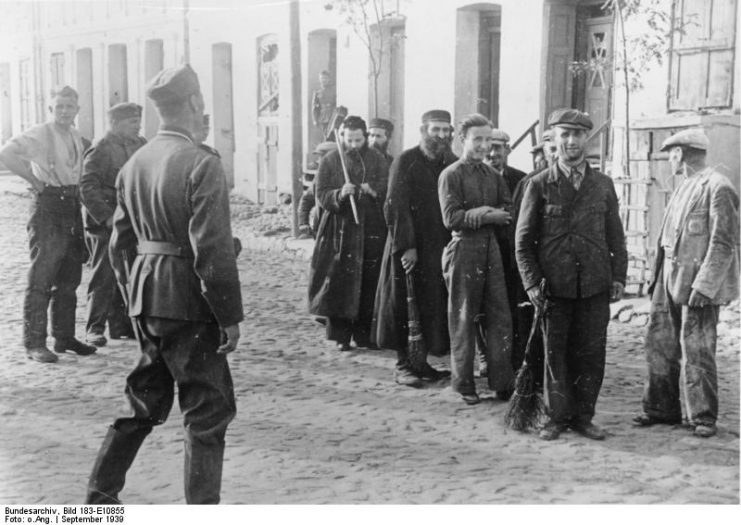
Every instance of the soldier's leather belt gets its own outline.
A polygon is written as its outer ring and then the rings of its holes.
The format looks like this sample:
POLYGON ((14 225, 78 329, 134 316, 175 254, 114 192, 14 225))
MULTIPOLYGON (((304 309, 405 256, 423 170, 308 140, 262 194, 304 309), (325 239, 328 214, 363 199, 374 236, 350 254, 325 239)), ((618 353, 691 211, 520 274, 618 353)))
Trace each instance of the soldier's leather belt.
POLYGON ((137 250, 140 255, 144 255, 148 254, 153 255, 163 255, 179 257, 190 259, 194 258, 190 247, 180 246, 174 243, 159 241, 139 241, 137 250))

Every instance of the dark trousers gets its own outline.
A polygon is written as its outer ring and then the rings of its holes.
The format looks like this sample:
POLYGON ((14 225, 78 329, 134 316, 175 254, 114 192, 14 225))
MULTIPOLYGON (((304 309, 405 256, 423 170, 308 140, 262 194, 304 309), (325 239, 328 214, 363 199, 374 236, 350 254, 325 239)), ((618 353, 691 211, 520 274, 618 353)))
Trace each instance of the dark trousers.
POLYGON ((135 331, 142 353, 139 363, 127 379, 126 393, 133 411, 133 416, 117 419, 113 424, 100 450, 90 478, 86 504, 118 503, 118 493, 123 487, 126 473, 144 439, 154 427, 167 419, 174 400, 174 385, 177 384, 180 408, 184 415, 185 481, 185 496, 188 503, 202 504, 219 502, 224 448, 224 437, 229 423, 236 413, 232 380, 226 356, 215 352, 221 339, 218 324, 180 321, 154 318, 135 318, 135 331))
POLYGON ((90 333, 103 334, 107 322, 111 338, 130 334, 133 330, 127 313, 124 301, 116 281, 115 275, 109 259, 108 248, 111 232, 105 229, 92 233, 86 233, 87 246, 90 252, 90 262, 92 271, 87 294, 88 305, 86 332, 90 333))
MULTIPOLYGON (((715 360, 719 306, 711 305, 699 308, 675 303, 666 288, 662 268, 652 295, 650 318, 645 344, 647 371, 643 399, 643 408, 646 414, 660 419, 671 420, 680 420, 682 416, 680 397, 680 375, 683 361, 684 365, 683 385, 685 393, 688 420, 695 424, 715 425, 718 414, 718 392, 716 364, 715 360)), ((672 264, 669 259, 663 264, 672 264)))
POLYGON ((549 417, 553 421, 565 424, 572 422, 587 423, 592 419, 604 376, 606 336, 610 313, 608 292, 604 292, 588 298, 573 299, 557 298, 549 298, 549 306, 544 319, 544 334, 546 355, 544 385, 545 400, 549 417))
POLYGON ((480 314, 484 314, 485 352, 488 365, 488 384, 490 389, 497 391, 506 390, 513 386, 514 375, 511 364, 512 325, 499 247, 494 233, 483 230, 470 235, 454 236, 443 252, 443 273, 448 291, 448 321, 451 340, 451 357, 452 389, 462 394, 476 393, 473 372, 477 341, 475 318, 480 314))
POLYGON ((31 215, 27 228, 31 264, 28 273, 28 281, 24 299, 24 320, 23 341, 26 348, 40 347, 46 345, 48 314, 50 310, 51 333, 54 338, 62 340, 75 337, 76 290, 81 281, 84 246, 80 206, 77 196, 77 186, 61 188, 47 187, 42 193, 35 196, 32 204, 31 215))

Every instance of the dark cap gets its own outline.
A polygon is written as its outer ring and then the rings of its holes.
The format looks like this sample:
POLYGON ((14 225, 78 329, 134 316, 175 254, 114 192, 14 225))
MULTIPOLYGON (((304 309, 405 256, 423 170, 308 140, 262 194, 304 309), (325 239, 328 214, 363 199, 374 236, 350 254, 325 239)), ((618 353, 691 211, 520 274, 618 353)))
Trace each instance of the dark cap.
POLYGON ((576 109, 568 108, 561 108, 552 112, 548 120, 548 127, 559 126, 568 128, 589 130, 593 128, 593 123, 587 114, 576 109))
POLYGON ((509 143, 510 139, 509 135, 501 129, 497 129, 493 129, 491 135, 493 143, 494 142, 505 144, 509 143))
POLYGON ((168 68, 161 71, 150 81, 147 90, 147 94, 157 106, 175 102, 186 98, 189 96, 200 92, 200 87, 197 75, 188 63, 177 68, 168 68))
POLYGON ((60 97, 73 98, 77 100, 79 97, 78 92, 73 88, 68 85, 64 85, 56 88, 51 91, 51 98, 60 97))
POLYGON ((450 123, 452 122, 451 114, 447 111, 443 110, 431 110, 426 112, 422 116, 422 123, 424 124, 430 121, 438 121, 450 123))
POLYGON ((393 132, 394 126, 392 122, 386 119, 380 118, 372 118, 369 123, 368 128, 380 128, 386 130, 388 135, 393 132))
POLYGON ((113 106, 108 110, 108 117, 111 122, 115 122, 130 118, 141 117, 142 113, 142 106, 135 103, 128 103, 120 103, 113 106))
POLYGON ((703 129, 701 128, 689 128, 681 131, 667 138, 662 144, 661 151, 665 151, 670 148, 677 146, 685 146, 700 150, 707 151, 710 142, 703 129))

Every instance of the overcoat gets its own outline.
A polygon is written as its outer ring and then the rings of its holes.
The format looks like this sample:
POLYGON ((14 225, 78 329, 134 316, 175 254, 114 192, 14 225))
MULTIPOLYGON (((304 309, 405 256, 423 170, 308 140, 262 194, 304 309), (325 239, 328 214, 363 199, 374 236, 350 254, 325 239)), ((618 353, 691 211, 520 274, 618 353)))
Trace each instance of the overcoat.
POLYGON ((447 318, 447 291, 442 274, 441 258, 444 249, 451 237, 450 231, 444 226, 438 196, 438 182, 441 172, 458 158, 450 151, 441 158, 433 160, 425 156, 420 146, 403 151, 391 166, 388 194, 384 207, 384 213, 389 231, 384 252, 375 304, 374 321, 372 332, 378 347, 399 350, 406 348, 408 335, 407 320, 407 296, 405 272, 401 264, 401 255, 408 249, 417 248, 418 262, 413 272, 416 297, 420 314, 420 324, 427 352, 433 355, 443 355, 449 353, 450 347, 447 318))
POLYGON ((366 145, 359 149, 344 152, 351 182, 359 189, 362 183, 368 183, 377 194, 375 198, 357 191, 355 195, 360 224, 355 223, 349 199, 340 199, 340 193, 345 182, 338 150, 331 152, 321 159, 315 181, 315 193, 317 204, 323 211, 317 233, 310 268, 308 297, 309 313, 320 316, 355 320, 358 316, 363 275, 364 261, 375 258, 380 259, 386 234, 386 228, 382 209, 388 182, 388 166, 382 154, 366 145))

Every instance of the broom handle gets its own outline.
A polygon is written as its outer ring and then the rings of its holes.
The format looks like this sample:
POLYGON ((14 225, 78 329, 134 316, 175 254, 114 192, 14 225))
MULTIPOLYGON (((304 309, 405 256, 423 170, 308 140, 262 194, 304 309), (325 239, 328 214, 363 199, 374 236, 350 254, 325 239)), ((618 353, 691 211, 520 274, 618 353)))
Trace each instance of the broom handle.
MULTIPOLYGON (((337 145, 342 169, 345 181, 347 184, 351 184, 351 180, 348 173, 344 156, 344 152, 342 146, 338 133, 335 133, 335 141, 337 145)), ((354 195, 350 194, 349 198, 355 223, 359 225, 360 224, 359 219, 357 207, 354 195)))

